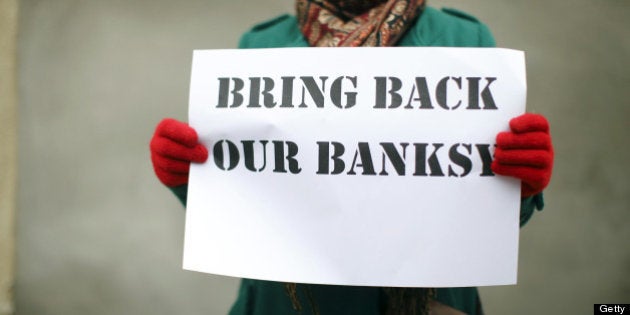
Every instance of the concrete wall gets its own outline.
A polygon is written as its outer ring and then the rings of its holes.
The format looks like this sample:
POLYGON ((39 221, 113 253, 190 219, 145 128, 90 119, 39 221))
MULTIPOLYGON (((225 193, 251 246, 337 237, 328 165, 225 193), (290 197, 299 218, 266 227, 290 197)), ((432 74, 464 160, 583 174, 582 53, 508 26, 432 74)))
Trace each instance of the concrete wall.
MULTIPOLYGON (((236 295, 237 279, 181 271, 184 213, 175 198, 154 178, 149 159, 148 143, 156 123, 164 116, 186 119, 191 50, 198 48, 234 48, 239 35, 254 23, 293 9, 291 0, 246 1, 242 0, 131 1, 25 0, 20 2, 19 47, 19 152, 20 156, 18 196, 16 314, 224 314, 236 295)), ((630 39, 627 35, 630 2, 621 0, 528 0, 471 2, 434 0, 432 6, 454 6, 476 15, 492 28, 500 45, 527 51, 529 87, 528 110, 546 115, 550 120, 556 148, 556 166, 553 180, 547 192, 547 207, 521 231, 519 285, 481 289, 487 314, 592 314, 592 303, 627 302, 630 297, 630 208, 628 129, 630 86, 629 67, 630 39)))
POLYGON ((17 24, 18 18, 17 11, 18 5, 16 0, 0 0, 0 315, 11 314, 13 310, 13 294, 15 251, 15 237, 14 220, 16 204, 17 154, 17 107, 16 62, 17 24))

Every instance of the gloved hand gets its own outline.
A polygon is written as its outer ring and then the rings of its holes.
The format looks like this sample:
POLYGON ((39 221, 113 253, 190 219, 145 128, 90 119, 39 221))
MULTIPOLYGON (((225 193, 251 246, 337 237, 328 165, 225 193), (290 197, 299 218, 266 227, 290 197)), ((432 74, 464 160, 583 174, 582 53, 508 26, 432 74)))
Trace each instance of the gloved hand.
POLYGON ((205 162, 208 157, 208 151, 203 145, 199 143, 196 131, 185 123, 176 120, 171 118, 166 118, 158 124, 150 144, 151 157, 155 173, 160 181, 167 186, 172 187, 187 184, 190 166, 190 162, 205 162))
POLYGON ((550 135, 548 122, 542 115, 526 113, 511 120, 509 124, 511 131, 498 133, 496 140, 497 145, 494 156, 494 160, 491 166, 493 172, 500 175, 511 176, 521 179, 522 183, 521 192, 522 197, 527 197, 539 193, 546 187, 550 180, 552 172, 554 153, 550 135))

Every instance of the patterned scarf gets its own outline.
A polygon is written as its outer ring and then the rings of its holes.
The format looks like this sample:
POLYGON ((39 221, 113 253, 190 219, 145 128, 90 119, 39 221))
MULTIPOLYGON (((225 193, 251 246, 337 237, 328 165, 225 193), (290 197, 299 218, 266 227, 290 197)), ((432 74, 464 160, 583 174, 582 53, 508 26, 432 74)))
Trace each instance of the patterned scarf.
POLYGON ((424 0, 373 0, 369 1, 351 0, 297 0, 296 5, 298 22, 301 30, 310 45, 316 47, 348 47, 367 46, 371 47, 384 46, 393 46, 401 37, 418 15, 418 8, 424 7, 424 0))

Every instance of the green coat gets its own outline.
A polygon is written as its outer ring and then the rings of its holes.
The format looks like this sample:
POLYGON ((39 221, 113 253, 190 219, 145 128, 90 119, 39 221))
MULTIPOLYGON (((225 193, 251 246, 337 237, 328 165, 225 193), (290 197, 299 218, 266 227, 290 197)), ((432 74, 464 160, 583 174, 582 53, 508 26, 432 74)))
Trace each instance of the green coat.
MULTIPOLYGON (((427 7, 415 23, 398 43, 399 46, 436 46, 459 47, 493 47, 495 42, 488 28, 473 17, 459 11, 448 9, 439 10, 427 7)), ((301 315, 313 314, 308 291, 321 315, 379 315, 387 299, 380 288, 324 285, 308 285, 300 284, 298 288, 298 294, 303 310, 301 315)), ((271 315, 300 314, 293 310, 290 300, 285 291, 283 283, 247 279, 243 278, 237 300, 231 310, 229 315, 271 315)), ((239 43, 239 48, 307 47, 308 45, 298 27, 296 17, 284 15, 267 22, 257 25, 250 31, 244 34, 239 43)), ((477 289, 473 287, 465 288, 437 288, 437 301, 472 315, 482 313, 477 289)), ((521 205, 521 225, 528 221, 536 208, 542 209, 542 194, 537 196, 523 199, 521 205)), ((184 204, 186 199, 186 185, 172 189, 184 204)))

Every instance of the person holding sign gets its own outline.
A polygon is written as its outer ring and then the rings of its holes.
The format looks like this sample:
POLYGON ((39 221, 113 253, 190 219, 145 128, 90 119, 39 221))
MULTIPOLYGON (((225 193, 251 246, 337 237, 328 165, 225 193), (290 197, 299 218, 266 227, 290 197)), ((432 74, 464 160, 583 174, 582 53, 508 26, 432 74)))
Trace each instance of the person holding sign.
MULTIPOLYGON (((439 10, 425 6, 424 0, 375 0, 367 1, 347 0, 296 0, 296 16, 285 15, 258 25, 242 36, 239 48, 319 47, 402 46, 494 47, 494 39, 486 26, 467 14, 451 9, 439 10)), ((237 300, 230 313, 236 315, 301 314, 483 314, 477 288, 388 288, 282 283, 258 280, 243 279, 237 300)), ((512 119, 509 124, 511 130, 497 134, 492 171, 496 174, 521 179, 521 226, 529 220, 535 209, 543 209, 542 191, 550 181, 553 162, 553 149, 547 121, 542 115, 525 114, 512 119)), ((185 123, 165 118, 157 127, 150 144, 152 162, 158 179, 173 191, 185 205, 190 163, 204 163, 208 158, 208 149, 199 142, 196 131, 185 123)))

